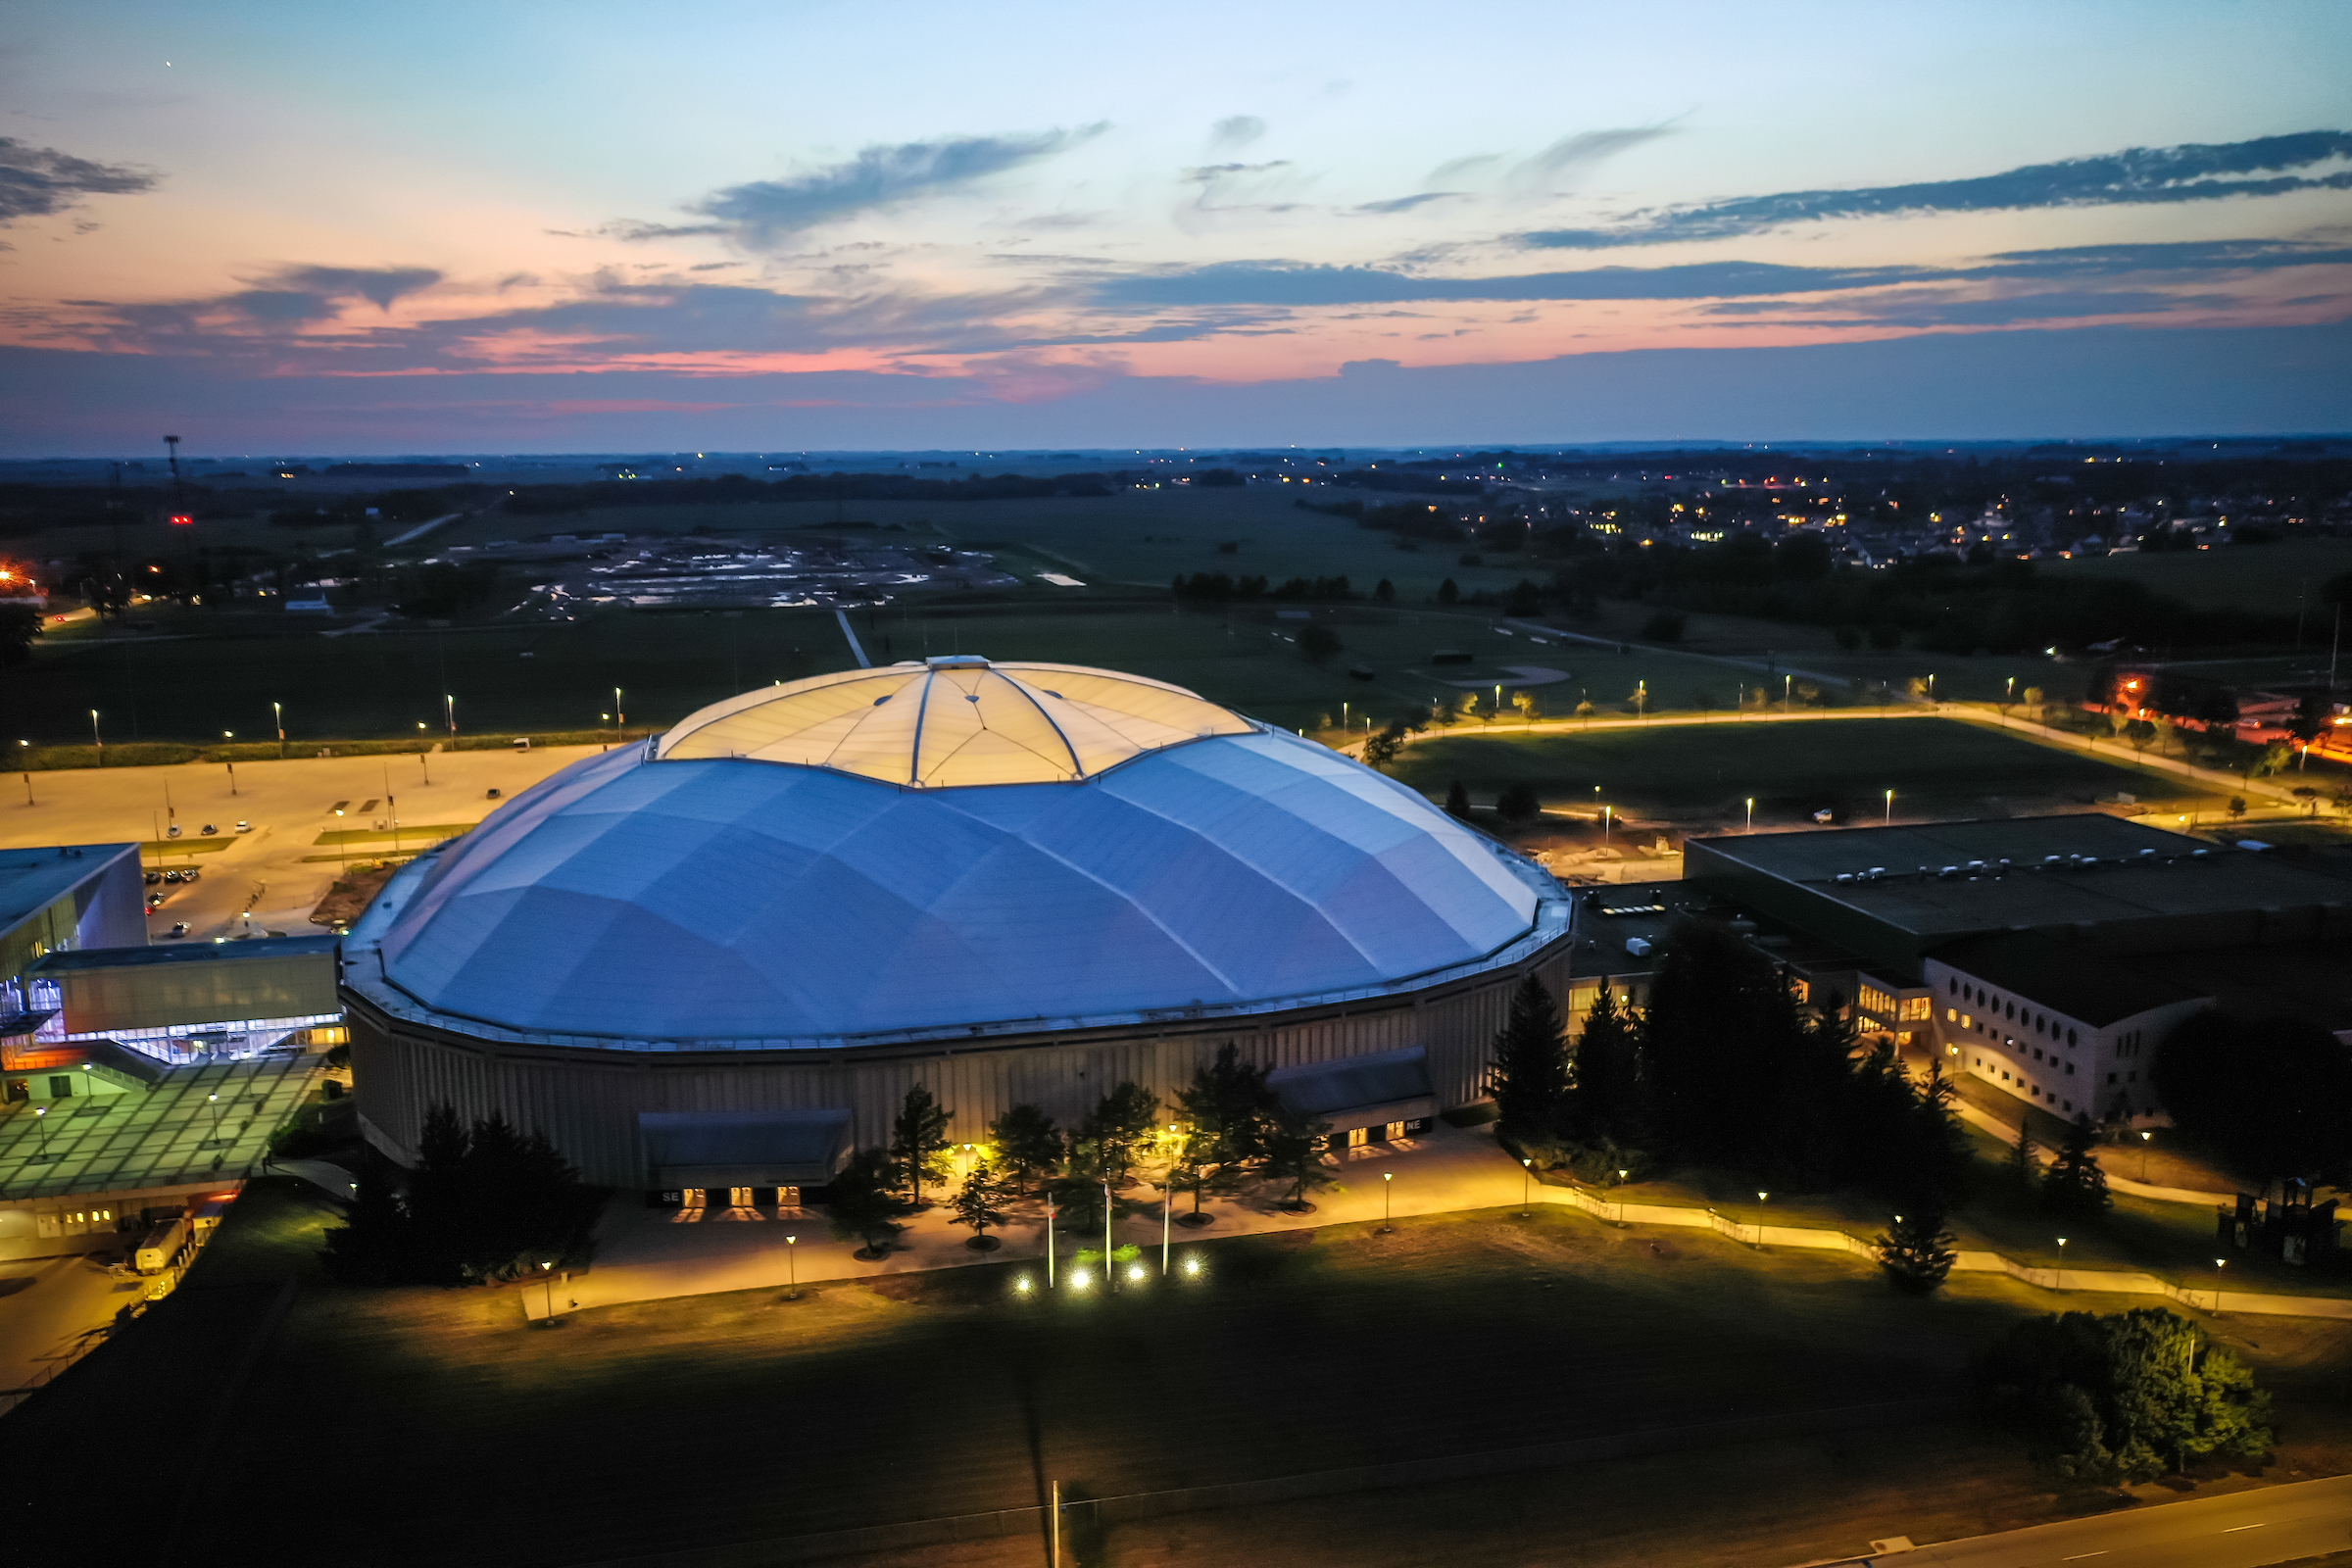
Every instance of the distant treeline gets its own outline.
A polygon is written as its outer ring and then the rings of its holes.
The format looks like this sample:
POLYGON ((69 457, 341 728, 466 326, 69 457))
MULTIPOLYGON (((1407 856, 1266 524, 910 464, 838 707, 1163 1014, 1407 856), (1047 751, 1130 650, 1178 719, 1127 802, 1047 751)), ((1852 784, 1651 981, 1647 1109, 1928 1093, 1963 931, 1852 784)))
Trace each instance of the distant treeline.
POLYGON ((712 478, 613 480, 572 485, 542 485, 519 489, 501 505, 506 512, 526 515, 575 513, 614 507, 894 500, 944 503, 1107 496, 1136 476, 1120 473, 1086 472, 1047 476, 1004 474, 944 479, 886 473, 790 474, 770 482, 731 473, 712 478))
POLYGON ((1351 588, 1348 577, 1295 577, 1270 587, 1267 576, 1233 576, 1220 572, 1175 576, 1171 590, 1181 599, 1209 603, 1244 602, 1266 600, 1286 602, 1300 601, 1345 601, 1360 597, 1351 588))
POLYGON ((1743 535, 1712 548, 1620 547, 1583 557, 1556 571, 1551 593, 1573 614, 1591 612, 1600 596, 1677 609, 1894 634, 1913 646, 1939 652, 2018 653, 2053 646, 2080 648, 2120 638, 2149 648, 2203 646, 2269 640, 2291 634, 2291 616, 2193 607, 2125 579, 2038 576, 2030 561, 1965 561, 1956 557, 1906 562, 1881 568, 1834 566, 1830 545, 1819 536, 1799 535, 1774 543, 1743 535))

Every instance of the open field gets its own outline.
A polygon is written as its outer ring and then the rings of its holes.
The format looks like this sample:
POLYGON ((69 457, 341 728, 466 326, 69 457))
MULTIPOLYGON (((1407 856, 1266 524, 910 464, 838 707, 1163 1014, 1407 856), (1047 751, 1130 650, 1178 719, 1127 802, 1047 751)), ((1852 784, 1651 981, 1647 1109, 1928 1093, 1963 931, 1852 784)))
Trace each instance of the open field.
MULTIPOLYGON (((499 623, 330 637, 296 629, 250 637, 83 636, 43 645, 30 668, 12 675, 3 740, 86 745, 94 708, 108 742, 269 740, 274 703, 283 703, 291 754, 338 739, 411 736, 422 743, 447 738, 444 695, 453 696, 462 734, 574 731, 605 723, 617 685, 631 725, 665 725, 706 704, 755 686, 848 667, 854 662, 831 612, 797 610, 670 613, 612 612, 563 623, 499 623)), ((1520 662, 1572 675, 1538 691, 1548 711, 1566 712, 1585 695, 1607 710, 1623 709, 1644 681, 1651 710, 1730 705, 1763 678, 1685 655, 1554 643, 1544 648, 1494 628, 1486 613, 1350 605, 1312 612, 1339 635, 1344 650, 1319 667, 1298 657, 1294 641, 1300 626, 1270 606, 1179 608, 1166 600, 1110 603, 1075 596, 959 604, 919 602, 854 612, 853 623, 875 663, 950 652, 1102 665, 1170 680, 1272 722, 1308 730, 1373 710, 1379 718, 1461 695, 1456 683, 1520 662), (1431 666, 1439 647, 1470 653, 1471 666, 1431 666), (1368 682, 1347 674, 1359 662, 1378 671, 1368 682)))
POLYGON ((2326 646, 2329 612, 2320 603, 2319 590, 2330 577, 2352 570, 2352 539, 2318 538, 2262 545, 2150 554, 2133 553, 2035 563, 2036 573, 2058 580, 2098 577, 2126 579, 2198 607, 2292 613, 2303 595, 2309 607, 2307 645, 2326 646))
MULTIPOLYGON (((288 1486, 278 1466, 210 1466, 176 1560, 568 1563, 1034 1503, 1049 1478, 1096 1496, 1954 1392, 1968 1349, 2030 1311, 2123 1304, 1974 1278, 1927 1303, 1893 1297, 1856 1260, 1755 1251, 1717 1240, 1614 1229, 1561 1210, 1406 1219, 1387 1238, 1358 1225, 1196 1246, 1203 1276, 1115 1297, 1018 1298, 1008 1287, 1020 1263, 823 1286, 791 1302, 765 1291, 600 1309, 538 1330, 523 1325, 514 1290, 353 1292, 318 1283, 308 1254, 329 1222, 330 1206, 292 1183, 260 1183, 181 1293, 188 1306, 99 1353, 0 1427, 0 1446, 19 1460, 95 1443, 132 1399, 176 1411, 183 1381, 214 1385, 239 1332, 193 1308, 294 1273, 307 1284, 218 1437, 220 1453, 278 1452, 290 1441, 344 1455, 352 1484, 288 1486)), ((2086 1505, 2040 1493, 2017 1458, 1969 1433, 1913 1433, 1910 1447, 1856 1436, 1788 1446, 1827 1526, 1783 1495, 1791 1465, 1749 1455, 1706 1466, 1705 1506, 1788 1561, 1826 1528, 1870 1537, 1956 1519, 1952 1534, 2052 1517, 2086 1505), (1869 1519, 1830 1498, 1838 1475, 1891 1509, 1905 1480, 1926 1490, 1899 1516, 1869 1519)), ((2336 1426, 2297 1412, 2340 1385, 2352 1327, 2314 1321, 2222 1324, 2303 1424, 2290 1463, 2332 1465, 2336 1426)), ((1309 1517, 1408 1519, 1421 1531, 1447 1513, 1457 1545, 1472 1546, 1488 1519, 1451 1512, 1460 1496, 1524 1496, 1533 1477, 1354 1499, 1309 1517)), ((1642 1507, 1609 1506, 1610 1531, 1669 1537, 1690 1522, 1689 1460, 1626 1469, 1642 1507)), ((1145 1540, 1216 1539, 1225 1526, 1207 1516, 1152 1526, 1145 1540)), ((1562 1482, 1597 1499, 1617 1467, 1580 1466, 1562 1482)), ((1506 1537, 1536 1522, 1500 1514, 1491 1524, 1506 1537)))
POLYGON ((2080 809, 2120 791, 2166 808, 2204 799, 2183 779, 2008 737, 1974 723, 1919 717, 1755 724, 1729 717, 1714 723, 1574 732, 1449 734, 1407 747, 1394 770, 1401 780, 1436 796, 1459 778, 1480 801, 1510 782, 1531 781, 1546 806, 1589 808, 1599 799, 1634 816, 1692 825, 1744 822, 1744 799, 1754 796, 1758 828, 1810 825, 1813 811, 1831 808, 1860 825, 1881 820, 1885 789, 1895 789, 1894 815, 1907 820, 1962 818, 2080 809))

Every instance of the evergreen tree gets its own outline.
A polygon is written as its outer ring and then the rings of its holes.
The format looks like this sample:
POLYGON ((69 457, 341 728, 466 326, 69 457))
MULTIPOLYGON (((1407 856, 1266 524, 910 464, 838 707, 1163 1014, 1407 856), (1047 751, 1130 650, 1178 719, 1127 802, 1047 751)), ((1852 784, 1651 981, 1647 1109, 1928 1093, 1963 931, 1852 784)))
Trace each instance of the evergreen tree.
POLYGON ((2038 1184, 2039 1170, 2037 1158, 2037 1146, 2031 1132, 2030 1124, 2022 1116, 2019 1137, 2011 1148, 2008 1161, 2011 1178, 2022 1188, 2032 1192, 2038 1184))
POLYGON ((975 1164, 952 1203, 957 1222, 973 1230, 974 1235, 966 1245, 976 1250, 994 1250, 1001 1243, 985 1234, 991 1227, 1002 1225, 1005 1217, 1004 1186, 988 1162, 983 1160, 975 1164))
POLYGON ((1265 1138, 1262 1171, 1269 1180, 1289 1184, 1289 1196, 1278 1205, 1295 1212, 1306 1212, 1313 1207, 1306 1195, 1310 1188, 1320 1189, 1333 1181, 1323 1157, 1330 1139, 1330 1126, 1322 1120, 1284 1108, 1276 1110, 1265 1138))
POLYGON ((1030 1103, 1013 1104, 993 1122, 989 1133, 996 1150, 999 1169, 1006 1174, 1017 1188, 1026 1188, 1058 1167, 1062 1159, 1063 1140, 1053 1119, 1030 1103))
POLYGON ((880 1256, 898 1228, 896 1222, 906 1210, 896 1190, 902 1168, 889 1150, 869 1148, 858 1150, 831 1183, 829 1213, 835 1232, 842 1239, 858 1238, 862 1244, 858 1255, 870 1259, 880 1256))
POLYGON ((2043 1174, 2042 1200, 2051 1212, 2069 1217, 2091 1219, 2103 1214, 2113 1204, 2106 1178, 2096 1154, 2097 1132, 2086 1113, 2077 1113, 2056 1159, 2043 1174))
POLYGON ((1604 977, 1588 1010, 1576 1045, 1564 1131, 1583 1142, 1633 1146, 1641 1141, 1639 1048, 1631 1005, 1621 1005, 1617 995, 1604 977))
POLYGON ((1874 1254, 1892 1287, 1906 1295, 1925 1296, 1940 1288, 1958 1256, 1949 1247, 1956 1238, 1945 1229, 1941 1213, 1912 1213, 1896 1214, 1889 1232, 1876 1238, 1874 1254))
POLYGON ((1137 1148, 1154 1131, 1159 1105, 1156 1096, 1133 1081, 1122 1081, 1091 1110, 1078 1129, 1078 1136, 1099 1146, 1108 1177, 1114 1187, 1125 1187, 1137 1148))
POLYGON ((946 1133, 954 1112, 940 1105, 926 1086, 919 1083, 908 1090, 893 1123, 893 1137, 889 1152, 908 1188, 912 1206, 921 1208, 923 1183, 927 1176, 944 1179, 947 1169, 946 1152, 951 1145, 946 1133))
POLYGON ((1448 814, 1458 819, 1468 820, 1472 808, 1466 786, 1458 779, 1449 784, 1444 808, 1448 814))
POLYGON ((447 1283, 460 1277, 469 1222, 466 1167, 471 1138, 451 1102, 429 1104, 418 1141, 418 1158, 408 1183, 407 1210, 413 1225, 411 1262, 415 1277, 424 1283, 447 1283))
POLYGON ((470 1279, 505 1280, 523 1275, 572 1250, 593 1197, 578 1181, 577 1173, 540 1133, 518 1131, 500 1111, 474 1122, 462 1171, 467 1213, 462 1266, 470 1279))
POLYGON ((1049 1199, 1057 1213, 1059 1227, 1085 1236, 1100 1232, 1103 1222, 1107 1169, 1104 1145, 1095 1140, 1074 1136, 1067 1145, 1063 1173, 1049 1184, 1049 1199))
POLYGON ((330 1273, 349 1283, 382 1286, 408 1279, 413 1266, 411 1225, 393 1181, 371 1169, 362 1173, 355 1198, 348 1207, 344 1226, 327 1234, 323 1256, 330 1273))
POLYGON ((1502 1132, 1523 1140, 1558 1137, 1568 1095, 1568 1058, 1561 1021, 1551 995, 1535 975, 1528 975, 1514 993, 1504 1026, 1495 1037, 1487 1079, 1487 1090, 1496 1099, 1502 1132))
POLYGON ((1533 785, 1524 781, 1517 781, 1503 788, 1497 797, 1496 813, 1505 823, 1524 824, 1535 820, 1543 814, 1540 799, 1533 785))
POLYGON ((1241 1060, 1237 1043, 1222 1044, 1210 1065, 1197 1069, 1191 1086, 1179 1094, 1178 1102, 1188 1122, 1193 1151, 1200 1163, 1214 1167, 1230 1186, 1261 1152, 1263 1121, 1276 1102, 1265 1083, 1266 1069, 1241 1060))

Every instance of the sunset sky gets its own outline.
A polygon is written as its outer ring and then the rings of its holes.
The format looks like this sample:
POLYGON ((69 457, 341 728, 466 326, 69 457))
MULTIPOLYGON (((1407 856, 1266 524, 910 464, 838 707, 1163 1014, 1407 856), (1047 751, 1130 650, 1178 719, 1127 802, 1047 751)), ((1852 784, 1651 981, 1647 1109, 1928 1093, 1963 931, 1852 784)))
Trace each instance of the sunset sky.
POLYGON ((18 1, 0 55, 0 457, 142 451, 174 426, 192 454, 892 448, 2180 434, 2352 427, 2352 6, 2328 3, 1846 5, 1053 5, 163 4, 18 1))

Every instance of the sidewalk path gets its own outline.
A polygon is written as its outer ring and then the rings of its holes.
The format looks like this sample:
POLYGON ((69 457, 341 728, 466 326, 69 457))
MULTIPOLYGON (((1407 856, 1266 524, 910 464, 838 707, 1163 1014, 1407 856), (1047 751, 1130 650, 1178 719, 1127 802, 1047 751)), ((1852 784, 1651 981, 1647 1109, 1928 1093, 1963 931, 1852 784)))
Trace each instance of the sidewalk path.
MULTIPOLYGON (((994 1262, 1023 1262, 1042 1288, 1046 1269, 1043 1219, 1035 1204, 1002 1233, 1004 1248, 981 1254, 963 1245, 966 1234, 939 1206, 911 1218, 887 1257, 872 1263, 852 1256, 856 1243, 834 1240, 824 1215, 810 1210, 647 1210, 623 1194, 609 1206, 599 1229, 599 1261, 591 1270, 523 1283, 516 1292, 526 1318, 628 1302, 994 1262)), ((1495 1145, 1492 1127, 1462 1130, 1441 1123, 1421 1139, 1352 1151, 1309 1216, 1283 1213, 1262 1198, 1202 1203, 1216 1223, 1200 1230, 1170 1224, 1167 1234, 1172 1256, 1199 1241, 1417 1215, 1513 1207, 1523 1201, 1569 1205, 1609 1223, 1705 1229, 1742 1245, 1826 1250, 1874 1259, 1873 1244, 1839 1229, 1741 1223, 1709 1206, 1616 1200, 1585 1188, 1535 1183, 1495 1145)), ((1961 1251, 1954 1271, 2001 1273, 2043 1289, 2161 1297, 2200 1309, 2352 1320, 2352 1298, 2288 1297, 2178 1286, 2138 1270, 2037 1268, 1990 1251, 1961 1251)), ((1141 1249, 1137 1265, 1157 1272, 1162 1234, 1159 1191, 1141 1184, 1119 1200, 1113 1244, 1141 1249)), ((1079 1248, 1102 1250, 1101 1230, 1088 1237, 1056 1231, 1056 1275, 1064 1280, 1079 1248)), ((1190 1208, 1187 1198, 1172 1205, 1176 1215, 1190 1208)))

